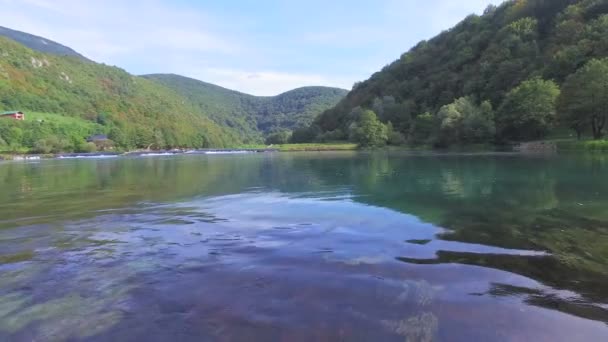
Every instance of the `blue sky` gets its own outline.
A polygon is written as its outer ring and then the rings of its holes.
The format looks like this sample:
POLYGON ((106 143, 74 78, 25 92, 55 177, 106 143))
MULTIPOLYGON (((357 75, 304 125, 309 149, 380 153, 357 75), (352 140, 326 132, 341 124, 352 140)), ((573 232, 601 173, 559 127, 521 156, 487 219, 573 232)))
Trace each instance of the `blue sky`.
POLYGON ((118 66, 134 74, 157 73, 176 73, 256 95, 274 95, 300 86, 315 85, 335 86, 350 89, 354 82, 366 79, 373 73, 397 58, 422 39, 427 39, 452 26, 471 13, 481 13, 490 3, 499 4, 502 0, 368 0, 308 0, 304 1, 272 0, 230 0, 206 1, 184 0, 0 0, 0 25, 46 37, 69 46, 96 61, 118 66))

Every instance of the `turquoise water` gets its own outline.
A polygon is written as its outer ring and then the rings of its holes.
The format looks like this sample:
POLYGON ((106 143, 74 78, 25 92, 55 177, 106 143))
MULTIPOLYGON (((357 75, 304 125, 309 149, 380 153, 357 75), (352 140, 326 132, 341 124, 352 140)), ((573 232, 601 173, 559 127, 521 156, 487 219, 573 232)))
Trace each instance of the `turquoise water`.
POLYGON ((0 341, 70 341, 143 340, 147 341, 256 340, 474 341, 604 341, 608 333, 608 157, 600 155, 528 156, 509 154, 342 153, 276 153, 243 155, 169 156, 0 163, 0 341))

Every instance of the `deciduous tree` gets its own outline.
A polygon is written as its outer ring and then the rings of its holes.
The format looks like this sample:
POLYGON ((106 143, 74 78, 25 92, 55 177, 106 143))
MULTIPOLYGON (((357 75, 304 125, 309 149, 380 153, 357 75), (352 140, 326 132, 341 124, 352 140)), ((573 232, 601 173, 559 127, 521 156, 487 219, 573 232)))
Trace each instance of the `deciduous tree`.
POLYGON ((573 129, 580 135, 581 128, 585 123, 591 126, 592 132, 594 139, 599 139, 603 137, 604 130, 608 116, 608 58, 599 60, 597 59, 591 61, 574 74, 567 78, 563 86, 563 90, 559 100, 559 106, 560 120, 573 129))
POLYGON ((554 82, 535 77, 522 83, 507 94, 499 109, 499 119, 498 121, 501 135, 509 139, 522 140, 539 139, 545 136, 549 129, 554 124, 556 115, 556 104, 560 91, 558 85, 554 82))

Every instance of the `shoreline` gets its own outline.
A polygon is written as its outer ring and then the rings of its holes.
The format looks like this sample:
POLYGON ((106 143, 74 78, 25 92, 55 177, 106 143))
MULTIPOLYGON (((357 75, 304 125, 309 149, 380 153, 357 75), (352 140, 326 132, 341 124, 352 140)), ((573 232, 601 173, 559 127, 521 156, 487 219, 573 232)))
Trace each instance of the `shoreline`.
POLYGON ((460 153, 465 152, 469 153, 482 152, 499 152, 523 154, 529 154, 566 153, 576 151, 595 153, 607 152, 605 150, 584 148, 582 144, 564 144, 547 141, 539 141, 515 145, 509 150, 474 146, 465 146, 442 149, 437 149, 426 147, 388 146, 376 149, 361 149, 354 144, 291 144, 261 147, 226 148, 155 150, 135 150, 123 152, 82 152, 43 154, 14 153, 0 152, 0 161, 29 161, 47 159, 106 158, 125 157, 137 157, 183 155, 243 154, 250 153, 310 152, 324 152, 369 151, 392 151, 460 153))
POLYGON ((188 155, 195 154, 232 154, 255 153, 268 153, 279 152, 279 149, 268 148, 264 149, 238 149, 209 149, 187 150, 138 150, 123 152, 100 152, 80 153, 76 152, 72 153, 40 154, 26 154, 22 153, 6 154, 0 154, 0 160, 7 160, 22 161, 48 159, 66 159, 89 158, 102 158, 125 157, 152 156, 188 155))

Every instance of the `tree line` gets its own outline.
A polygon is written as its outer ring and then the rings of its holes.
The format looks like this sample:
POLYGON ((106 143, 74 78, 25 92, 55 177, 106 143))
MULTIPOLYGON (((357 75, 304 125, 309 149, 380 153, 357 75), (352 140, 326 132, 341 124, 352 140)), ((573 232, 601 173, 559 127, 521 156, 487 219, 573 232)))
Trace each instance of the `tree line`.
POLYGON ((360 137, 355 131, 366 125, 377 125, 370 115, 385 126, 386 134, 375 134, 381 137, 375 144, 429 144, 442 147, 457 144, 480 143, 501 143, 542 139, 557 130, 569 129, 580 138, 587 136, 600 140, 604 135, 607 114, 608 66, 608 6, 605 1, 585 0, 510 0, 499 6, 489 6, 482 16, 471 15, 453 28, 428 41, 422 42, 364 82, 356 84, 346 98, 333 108, 324 112, 309 126, 294 131, 291 139, 295 142, 345 140, 360 137))

